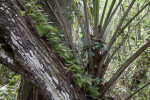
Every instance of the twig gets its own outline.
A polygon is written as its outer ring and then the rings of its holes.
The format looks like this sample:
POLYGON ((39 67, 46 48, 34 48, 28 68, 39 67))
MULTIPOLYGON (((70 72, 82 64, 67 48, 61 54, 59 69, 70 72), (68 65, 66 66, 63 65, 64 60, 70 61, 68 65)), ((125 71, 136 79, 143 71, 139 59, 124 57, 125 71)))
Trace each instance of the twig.
POLYGON ((112 58, 115 54, 121 47, 125 42, 130 33, 134 30, 137 25, 139 25, 139 24, 145 17, 150 11, 150 10, 148 11, 147 12, 137 23, 132 29, 133 30, 131 30, 126 34, 122 40, 118 45, 118 46, 113 52, 111 56, 106 60, 105 65, 105 69, 104 67, 103 72, 104 74, 107 69, 110 62, 112 58))
POLYGON ((101 95, 101 96, 105 96, 104 95, 107 91, 110 87, 111 89, 111 86, 113 86, 117 79, 123 75, 123 73, 130 64, 141 54, 144 50, 150 46, 150 41, 149 41, 139 49, 129 58, 128 59, 125 63, 122 64, 120 68, 115 72, 117 73, 114 73, 114 74, 110 79, 108 82, 108 83, 105 88, 101 95))
POLYGON ((128 100, 138 92, 147 86, 150 85, 150 81, 143 86, 130 95, 128 96, 127 97, 125 100, 128 100))

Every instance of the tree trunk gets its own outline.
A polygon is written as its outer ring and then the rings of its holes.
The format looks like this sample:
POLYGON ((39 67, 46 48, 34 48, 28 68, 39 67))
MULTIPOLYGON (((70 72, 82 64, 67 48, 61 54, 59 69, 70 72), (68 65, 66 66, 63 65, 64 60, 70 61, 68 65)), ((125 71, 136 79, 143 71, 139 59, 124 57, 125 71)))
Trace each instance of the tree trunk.
POLYGON ((23 77, 21 80, 20 87, 19 91, 18 100, 49 100, 49 99, 44 97, 41 92, 39 88, 37 86, 33 85, 32 84, 30 81, 26 81, 23 77))
MULTIPOLYGON (((33 83, 30 82, 25 80, 25 78, 22 78, 20 86, 18 99, 21 100, 49 100, 49 99, 44 97, 41 93, 39 88, 31 84, 33 83)), ((43 5, 44 9, 44 12, 48 14, 48 18, 52 23, 53 26, 58 28, 59 29, 59 33, 63 34, 64 32, 64 31, 61 19, 60 20, 59 16, 56 6, 54 2, 54 0, 50 0, 43 2, 45 1, 38 0, 38 3, 43 5)), ((68 17, 72 15, 71 14, 69 10, 64 7, 70 8, 71 6, 71 4, 72 0, 66 0, 62 2, 63 1, 59 0, 60 6, 63 10, 63 14, 65 17, 66 24, 68 25, 69 32, 71 35, 71 20, 67 20, 68 17)))
MULTIPOLYGON (((54 0, 48 0, 44 2, 45 1, 39 0, 38 1, 38 3, 42 4, 44 8, 44 13, 45 11, 48 15, 49 20, 52 22, 53 22, 52 25, 60 29, 59 30, 59 31, 61 34, 64 33, 63 24, 62 25, 62 20, 59 16, 59 14, 54 0)), ((62 14, 64 15, 65 19, 64 19, 67 25, 70 36, 72 32, 71 25, 71 20, 68 20, 68 19, 71 15, 71 6, 72 0, 58 0, 59 2, 60 7, 62 10, 62 14)))
POLYGON ((44 43, 41 39, 36 31, 34 30, 33 25, 28 16, 22 17, 19 12, 19 9, 23 9, 21 5, 19 5, 18 0, 2 0, 0 3, 0 39, 2 40, 3 44, 2 48, 4 48, 0 50, 0 63, 4 64, 6 66, 24 77, 27 81, 31 82, 32 84, 40 89, 45 98, 47 98, 50 100, 81 100, 85 99, 73 86, 67 77, 65 77, 65 72, 64 67, 59 60, 49 48, 44 43))

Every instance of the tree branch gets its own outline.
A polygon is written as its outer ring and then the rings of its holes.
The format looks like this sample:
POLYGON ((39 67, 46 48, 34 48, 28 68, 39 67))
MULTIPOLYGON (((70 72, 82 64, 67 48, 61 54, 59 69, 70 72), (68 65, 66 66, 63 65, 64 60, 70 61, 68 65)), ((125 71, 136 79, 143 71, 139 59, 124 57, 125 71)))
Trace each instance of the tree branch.
POLYGON ((135 26, 131 29, 133 30, 131 30, 127 33, 126 34, 120 43, 119 43, 117 48, 115 48, 115 49, 110 57, 106 60, 105 65, 105 66, 102 73, 105 73, 108 67, 110 62, 111 62, 111 60, 116 53, 121 47, 125 42, 130 33, 134 30, 137 25, 141 22, 150 11, 150 10, 148 11, 147 12, 139 21, 138 21, 136 25, 133 25, 135 26))
POLYGON ((60 14, 61 19, 65 32, 66 37, 68 41, 70 49, 71 49, 75 58, 77 58, 77 55, 75 47, 73 42, 73 38, 71 33, 69 33, 67 25, 65 21, 65 19, 63 15, 62 14, 62 13, 58 0, 54 0, 58 10, 59 16, 60 14))
POLYGON ((92 3, 96 3, 94 5, 96 6, 93 6, 94 10, 94 29, 93 27, 94 31, 93 29, 94 34, 98 34, 98 29, 99 15, 99 0, 96 0, 92 3))
POLYGON ((132 0, 132 1, 128 8, 125 12, 122 18, 121 19, 121 20, 116 29, 111 39, 110 40, 110 41, 107 48, 109 50, 105 51, 104 52, 104 53, 100 62, 99 66, 98 67, 98 71, 96 75, 98 78, 100 76, 104 62, 110 49, 115 41, 117 34, 124 21, 125 18, 131 9, 133 5, 136 0, 132 0))
MULTIPOLYGON (((111 14, 108 21, 108 26, 110 24, 112 27, 111 22, 111 21, 114 15, 118 10, 118 9, 120 6, 122 2, 122 0, 119 0, 119 2, 111 14)), ((106 30, 103 34, 104 34, 102 37, 102 42, 105 42, 107 36, 109 32, 107 32, 107 30, 109 26, 108 27, 107 25, 106 30)), ((124 1, 123 0, 123 2, 124 2, 124 1)))
POLYGON ((102 27, 104 18, 105 13, 108 1, 109 0, 106 0, 105 5, 103 9, 103 11, 100 22, 100 26, 102 27))
POLYGON ((58 16, 51 5, 48 1, 46 1, 48 5, 48 6, 53 12, 58 21, 63 28, 63 25, 60 18, 58 16))
POLYGON ((28 16, 22 17, 20 14, 20 5, 15 1, 17 0, 4 0, 0 2, 0 39, 2 38, 10 48, 9 50, 5 50, 6 54, 2 51, 0 53, 0 62, 8 67, 13 67, 11 68, 15 70, 13 71, 19 72, 20 70, 20 74, 23 75, 24 73, 25 78, 29 80, 32 84, 40 88, 45 97, 48 97, 49 99, 60 100, 79 99, 79 98, 83 99, 82 96, 78 96, 80 95, 73 87, 68 78, 64 76, 65 73, 63 67, 65 66, 61 66, 59 62, 61 62, 59 60, 42 40, 36 30, 33 28, 32 23, 28 16), (11 50, 13 55, 12 59, 7 55, 6 55, 7 52, 8 54, 10 49, 11 50), (14 62, 15 63, 10 63, 10 62, 14 62))
POLYGON ((102 28, 102 31, 100 35, 100 38, 102 38, 104 33, 105 33, 105 31, 108 25, 110 16, 113 8, 116 1, 117 0, 113 0, 111 4, 111 6, 109 10, 106 18, 104 24, 102 28))
POLYGON ((108 85, 107 83, 106 87, 101 95, 101 96, 104 95, 111 86, 114 85, 114 84, 118 78, 122 76, 123 73, 130 64, 141 54, 144 50, 150 46, 150 41, 149 41, 138 50, 129 58, 128 59, 125 63, 122 64, 120 68, 115 72, 117 73, 114 73, 114 74, 110 79, 108 82, 108 85))
POLYGON ((143 86, 130 95, 128 96, 126 96, 128 97, 124 99, 127 100, 131 99, 132 95, 133 96, 138 92, 147 86, 150 85, 150 81, 143 86))
POLYGON ((88 13, 87 4, 87 0, 83 0, 84 6, 85 19, 85 23, 86 37, 89 50, 88 61, 89 61, 89 65, 91 72, 93 70, 94 72, 93 67, 93 58, 91 54, 91 49, 92 51, 91 44, 90 39, 91 39, 90 35, 89 26, 88 13))
POLYGON ((0 51, 0 63, 4 65, 10 67, 8 68, 18 73, 20 72, 16 70, 14 60, 6 54, 4 50, 1 48, 0 51))
POLYGON ((136 15, 129 20, 129 22, 121 29, 123 30, 136 18, 146 7, 150 5, 150 2, 148 3, 139 11, 138 11, 136 15))

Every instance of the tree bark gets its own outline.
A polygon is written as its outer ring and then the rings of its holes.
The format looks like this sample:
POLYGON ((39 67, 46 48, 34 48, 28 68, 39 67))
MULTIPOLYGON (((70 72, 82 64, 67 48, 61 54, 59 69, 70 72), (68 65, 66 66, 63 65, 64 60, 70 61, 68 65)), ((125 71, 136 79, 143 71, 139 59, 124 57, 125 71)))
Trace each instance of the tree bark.
POLYGON ((49 100, 49 98, 45 98, 42 94, 39 88, 31 83, 32 82, 28 81, 22 77, 20 85, 19 94, 17 98, 17 100, 49 100))
MULTIPOLYGON (((25 80, 25 78, 22 78, 20 86, 19 96, 18 99, 21 100, 30 100, 27 98, 30 98, 32 100, 49 100, 47 97, 47 99, 43 96, 42 95, 39 88, 35 86, 30 82, 25 80), (33 95, 30 95, 31 94, 33 95)), ((65 33, 64 32, 62 21, 60 17, 59 18, 59 14, 55 3, 54 0, 50 0, 44 1, 38 0, 38 4, 44 5, 43 6, 44 10, 45 11, 43 12, 48 14, 48 19, 53 23, 51 23, 53 26, 58 28, 59 29, 59 33, 61 34, 65 33)), ((68 27, 69 34, 71 35, 71 20, 67 20, 68 17, 72 15, 71 14, 70 12, 72 12, 65 8, 70 8, 71 6, 71 4, 72 0, 67 0, 63 1, 59 0, 59 3, 61 8, 63 12, 62 12, 65 17, 65 21, 68 27)), ((53 49, 51 45, 49 47, 53 49)), ((63 42, 67 43, 68 42, 62 41, 63 42)))
POLYGON ((44 43, 41 39, 37 32, 34 30, 33 25, 28 16, 25 16, 24 18, 20 15, 19 11, 22 7, 19 5, 17 0, 1 0, 0 3, 0 39, 4 41, 3 42, 4 45, 0 51, 0 63, 4 64, 6 66, 19 74, 25 77, 26 81, 27 80, 40 89, 45 98, 49 98, 49 100, 83 100, 84 98, 73 86, 70 82, 68 78, 64 76, 65 72, 63 66, 59 60, 53 53, 44 43))

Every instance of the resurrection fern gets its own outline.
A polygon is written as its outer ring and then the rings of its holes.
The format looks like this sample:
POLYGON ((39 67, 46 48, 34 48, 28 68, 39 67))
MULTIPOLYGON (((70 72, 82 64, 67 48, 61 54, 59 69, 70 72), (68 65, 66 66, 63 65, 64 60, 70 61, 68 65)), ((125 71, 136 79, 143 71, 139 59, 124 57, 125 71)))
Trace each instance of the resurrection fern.
POLYGON ((56 51, 60 57, 64 58, 62 59, 67 59, 69 60, 73 56, 70 49, 65 46, 64 44, 59 42, 63 37, 61 36, 63 35, 58 34, 58 32, 57 28, 56 28, 49 24, 53 23, 49 21, 47 17, 48 15, 44 13, 40 13, 43 12, 43 8, 42 5, 38 4, 36 4, 36 0, 32 0, 29 2, 25 3, 25 7, 29 8, 28 9, 27 11, 21 11, 21 15, 24 16, 26 14, 30 16, 31 17, 34 24, 34 26, 37 31, 41 37, 44 36, 46 36, 47 40, 49 40, 52 45, 52 49, 56 51))
POLYGON ((64 61, 63 63, 72 65, 71 66, 71 68, 67 68, 68 70, 73 72, 74 73, 73 75, 74 79, 73 79, 75 83, 76 84, 85 91, 86 91, 87 94, 96 99, 97 99, 98 93, 98 87, 97 89, 98 84, 100 81, 101 80, 97 78, 95 79, 91 78, 94 77, 88 73, 85 68, 85 67, 80 66, 76 64, 78 62, 77 59, 73 59, 73 55, 71 50, 65 45, 65 44, 58 42, 62 40, 62 35, 59 34, 57 29, 51 25, 50 26, 51 22, 48 20, 47 16, 48 16, 47 14, 43 14, 43 9, 42 5, 36 4, 37 3, 36 0, 32 0, 29 2, 25 2, 25 0, 23 0, 23 3, 25 3, 25 8, 26 6, 28 10, 26 11, 21 11, 21 15, 23 16, 27 14, 27 15, 31 17, 34 24, 35 29, 36 29, 41 37, 44 36, 46 36, 50 43, 54 44, 53 45, 52 49, 56 52, 57 52, 58 56, 64 59, 63 61, 64 61))

